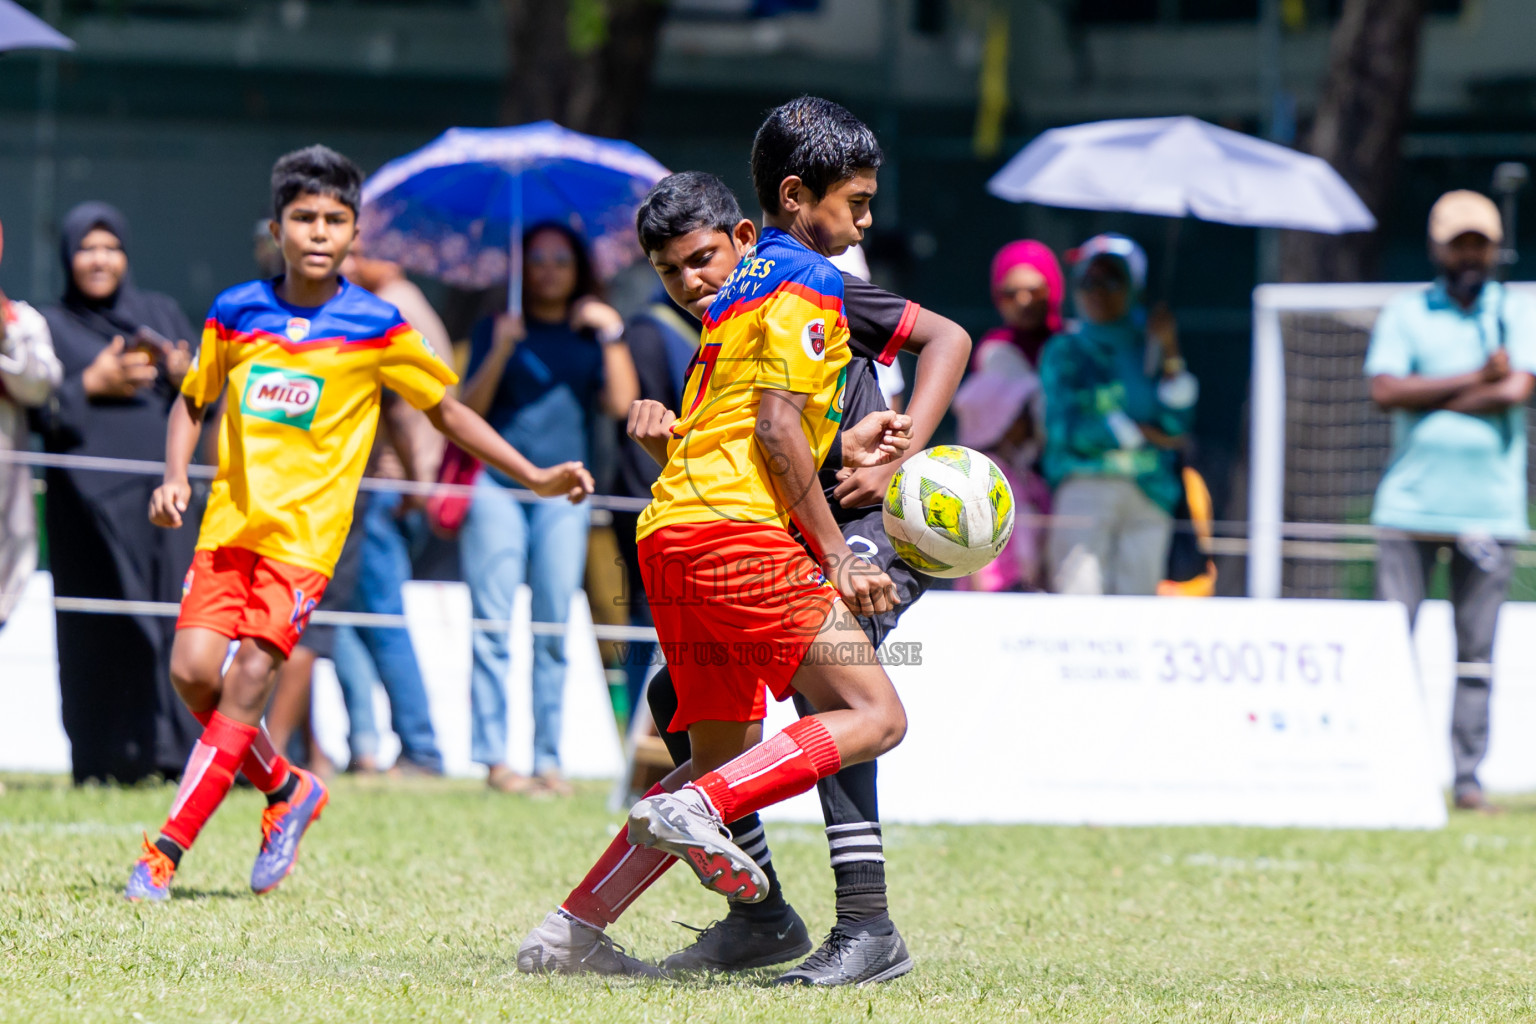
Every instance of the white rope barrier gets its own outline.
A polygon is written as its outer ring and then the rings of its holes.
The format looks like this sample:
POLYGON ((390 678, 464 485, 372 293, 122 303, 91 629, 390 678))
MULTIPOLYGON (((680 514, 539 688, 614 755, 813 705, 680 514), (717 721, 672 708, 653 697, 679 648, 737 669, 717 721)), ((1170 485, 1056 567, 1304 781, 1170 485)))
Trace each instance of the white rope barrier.
MULTIPOLYGON (((181 606, 174 602, 163 602, 71 597, 56 597, 52 603, 57 611, 91 614, 114 614, 169 618, 177 617, 181 606)), ((344 625, 362 628, 408 628, 409 622, 407 616, 375 613, 317 610, 311 613, 310 620, 313 624, 344 625)), ((653 628, 617 625, 594 624, 594 632, 598 640, 619 641, 655 641, 657 636, 653 628)), ((480 632, 509 632, 512 626, 507 622, 485 619, 473 619, 470 628, 480 632)), ((533 622, 531 626, 534 635, 564 636, 567 628, 565 623, 533 622)))
MULTIPOLYGON (((164 472, 164 462, 22 451, 0 450, 0 464, 20 464, 33 467, 66 469, 80 471, 112 472, 160 477, 164 472)), ((361 480, 360 489, 368 492, 409 494, 423 496, 446 495, 473 496, 473 486, 365 477, 361 480)), ((587 499, 594 509, 637 512, 643 510, 649 503, 648 499, 601 495, 593 495, 587 499)), ((189 479, 210 480, 216 475, 216 467, 202 464, 193 464, 188 467, 189 479)), ((543 498, 525 489, 507 488, 509 494, 521 501, 567 500, 563 498, 543 498)))
MULTIPOLYGON (((1383 535, 1397 532, 1369 524, 1311 523, 1281 523, 1281 553, 1284 558, 1320 561, 1370 561, 1376 558, 1376 541, 1383 535)), ((164 462, 34 452, 0 450, 0 464, 20 464, 32 467, 162 476, 164 462)), ((1245 557, 1250 554, 1254 543, 1247 537, 1249 522, 1218 520, 1209 524, 1213 537, 1201 541, 1201 551, 1207 555, 1245 557)), ((363 491, 427 496, 448 494, 469 497, 475 492, 473 486, 364 477, 360 486, 363 491)), ((607 525, 606 514, 613 511, 638 512, 647 507, 647 499, 595 494, 587 499, 594 512, 593 526, 607 525)), ((1089 517, 1048 514, 1018 513, 1016 524, 1036 526, 1083 526, 1093 522, 1089 517)), ((215 477, 215 467, 197 464, 189 466, 189 478, 207 480, 215 477)), ((508 492, 520 501, 562 500, 541 498, 529 491, 509 488, 508 492)), ((1536 566, 1536 551, 1516 552, 1517 565, 1536 566)), ((1174 526, 1187 530, 1195 526, 1190 520, 1176 520, 1174 526)), ((1526 545, 1536 544, 1536 532, 1519 541, 1526 545)))

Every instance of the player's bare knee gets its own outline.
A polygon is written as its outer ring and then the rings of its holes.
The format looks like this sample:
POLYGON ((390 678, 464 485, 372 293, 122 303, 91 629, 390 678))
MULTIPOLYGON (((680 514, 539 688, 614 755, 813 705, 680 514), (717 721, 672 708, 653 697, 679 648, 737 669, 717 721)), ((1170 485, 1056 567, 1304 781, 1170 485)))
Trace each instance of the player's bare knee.
POLYGON ((220 665, 176 647, 172 653, 170 671, 173 686, 186 705, 193 711, 210 710, 218 704, 221 680, 219 673, 220 665))
POLYGON ((230 705, 232 709, 247 714, 260 714, 264 709, 275 679, 274 670, 282 661, 262 644, 247 639, 237 652, 224 676, 221 702, 230 705))
POLYGON ((904 709, 899 700, 893 699, 881 708, 879 721, 880 733, 877 743, 880 755, 886 753, 901 743, 907 733, 907 719, 904 709))

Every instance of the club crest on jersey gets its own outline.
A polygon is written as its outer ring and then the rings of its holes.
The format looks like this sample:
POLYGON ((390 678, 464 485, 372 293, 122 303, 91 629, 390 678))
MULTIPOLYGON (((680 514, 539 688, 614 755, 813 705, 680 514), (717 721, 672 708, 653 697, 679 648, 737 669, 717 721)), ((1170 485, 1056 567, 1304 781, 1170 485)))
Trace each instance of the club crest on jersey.
POLYGON ((300 317, 292 317, 286 322, 285 333, 290 340, 295 343, 305 340, 309 335, 311 323, 308 319, 300 317))
POLYGON ((324 382, 322 378, 259 364, 251 366, 241 400, 242 412, 251 416, 308 430, 311 426, 322 391, 324 382))
POLYGON ((817 319, 806 324, 802 333, 802 346, 809 357, 820 362, 824 357, 826 344, 826 337, 825 320, 817 319))

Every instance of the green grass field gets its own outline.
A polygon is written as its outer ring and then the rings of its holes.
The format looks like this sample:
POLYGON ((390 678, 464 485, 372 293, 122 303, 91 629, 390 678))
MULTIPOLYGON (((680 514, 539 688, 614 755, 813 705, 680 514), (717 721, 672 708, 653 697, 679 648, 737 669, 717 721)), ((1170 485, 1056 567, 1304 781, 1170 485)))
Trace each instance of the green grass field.
MULTIPOLYGON (((337 784, 330 809, 308 837, 298 871, 274 895, 254 898, 245 886, 257 842, 260 797, 248 791, 234 794, 184 863, 168 906, 130 906, 118 897, 144 830, 157 827, 172 793, 168 787, 72 790, 54 780, 9 778, 0 802, 0 1021, 693 1021, 1410 1021, 1536 1020, 1536 802, 1497 818, 1458 816, 1439 833, 1382 833, 1204 828, 887 827, 893 913, 917 959, 917 970, 894 983, 863 990, 787 991, 765 987, 774 971, 727 979, 662 982, 519 976, 513 963, 517 943, 576 880, 616 826, 595 789, 565 803, 494 796, 468 783, 337 784)), ((692 936, 675 922, 707 924, 720 907, 684 870, 673 870, 612 931, 640 957, 659 959, 692 936)), ((786 893, 817 933, 831 922, 831 876, 819 828, 769 826, 786 893)))

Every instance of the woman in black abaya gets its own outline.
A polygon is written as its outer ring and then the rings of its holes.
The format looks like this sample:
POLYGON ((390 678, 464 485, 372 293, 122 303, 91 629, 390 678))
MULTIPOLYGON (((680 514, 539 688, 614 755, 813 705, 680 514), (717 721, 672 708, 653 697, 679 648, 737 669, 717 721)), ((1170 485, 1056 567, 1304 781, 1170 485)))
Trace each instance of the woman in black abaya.
MULTIPOLYGON (((163 459, 167 413, 191 360, 192 328, 171 297, 137 290, 128 271, 129 234, 123 214, 105 203, 86 203, 72 209, 64 220, 61 245, 66 284, 62 301, 44 310, 65 375, 55 403, 38 421, 50 453, 158 461, 163 459)), ((132 782, 158 772, 171 777, 180 772, 201 729, 174 694, 168 672, 174 618, 58 612, 56 616, 63 723, 71 742, 74 778, 132 782)), ((165 602, 180 600, 182 579, 192 559, 202 502, 194 498, 193 517, 177 532, 151 526, 146 509, 158 475, 51 468, 47 473, 46 520, 55 595, 165 602)))

